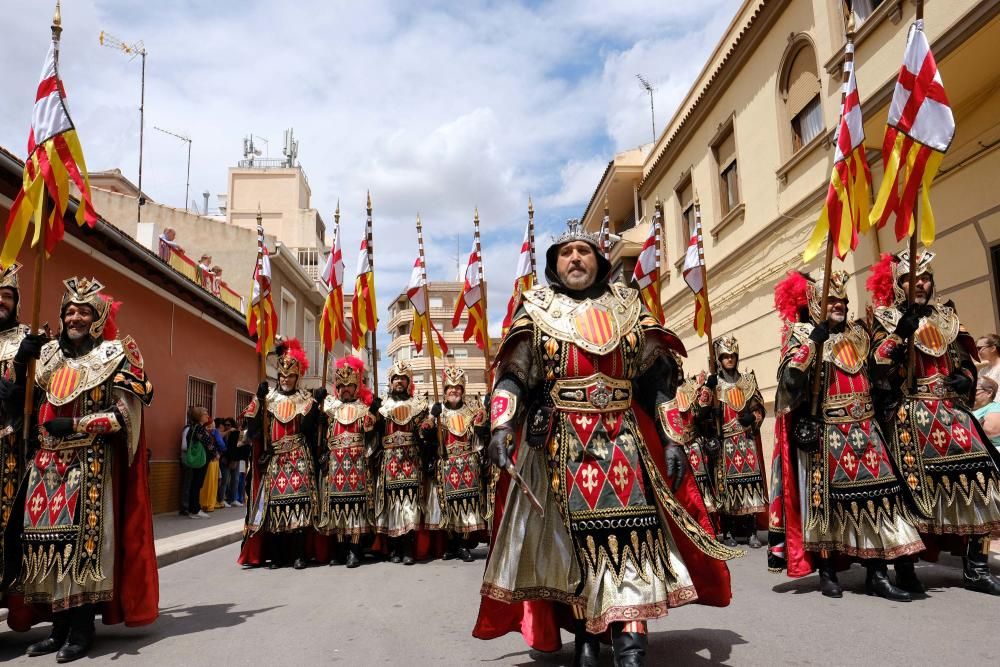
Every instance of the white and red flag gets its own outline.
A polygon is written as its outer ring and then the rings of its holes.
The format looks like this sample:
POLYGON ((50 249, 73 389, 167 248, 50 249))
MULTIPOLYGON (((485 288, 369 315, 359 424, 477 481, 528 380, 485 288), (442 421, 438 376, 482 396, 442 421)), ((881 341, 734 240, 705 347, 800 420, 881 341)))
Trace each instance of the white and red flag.
POLYGON ((512 323, 514 314, 521 303, 521 295, 526 291, 532 288, 536 281, 534 247, 533 221, 529 213, 529 222, 525 230, 524 236, 519 254, 512 295, 508 303, 507 312, 502 325, 502 333, 506 333, 512 323))
POLYGON ((473 337, 478 348, 485 351, 489 343, 488 325, 483 286, 483 269, 480 244, 478 233, 478 211, 476 217, 476 232, 466 268, 462 293, 457 301, 452 320, 452 327, 458 327, 463 311, 467 311, 468 319, 462 340, 468 341, 473 337))
POLYGON ((339 220, 339 203, 336 215, 338 222, 335 226, 333 243, 331 252, 321 275, 321 280, 328 291, 322 314, 320 332, 324 349, 329 353, 337 341, 347 343, 347 333, 344 318, 344 295, 343 290, 344 270, 345 266, 342 253, 339 220))
POLYGON ((692 233, 686 250, 683 271, 684 280, 695 296, 694 327, 698 336, 704 336, 706 332, 711 332, 712 319, 705 280, 705 266, 700 211, 700 207, 695 205, 695 228, 692 233))
POLYGON ((892 215, 896 216, 895 233, 899 241, 914 231, 913 211, 919 189, 922 205, 921 240, 924 245, 931 245, 935 236, 935 222, 929 199, 929 189, 955 133, 955 121, 936 63, 923 29, 923 20, 918 20, 911 29, 890 107, 882 149, 884 169, 884 176, 870 219, 871 224, 883 227, 892 215))
POLYGON ((414 264, 407 287, 406 293, 411 305, 413 313, 413 322, 411 328, 410 337, 417 351, 422 352, 425 336, 430 346, 430 355, 435 356, 442 356, 448 352, 448 347, 443 337, 434 325, 429 313, 426 298, 426 273, 422 259, 419 255, 414 264))
POLYGON ((657 212, 650 226, 649 233, 638 256, 632 279, 637 285, 643 302, 652 315, 662 324, 665 320, 659 293, 660 281, 660 240, 661 236, 660 217, 657 212))

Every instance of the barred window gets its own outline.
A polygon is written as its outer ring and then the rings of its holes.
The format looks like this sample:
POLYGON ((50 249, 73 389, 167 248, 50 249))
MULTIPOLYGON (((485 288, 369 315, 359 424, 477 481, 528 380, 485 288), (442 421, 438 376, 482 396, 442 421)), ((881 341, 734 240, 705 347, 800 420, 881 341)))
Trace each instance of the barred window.
POLYGON ((215 403, 215 383, 195 377, 189 376, 188 379, 186 408, 185 415, 191 407, 198 406, 204 407, 208 410, 210 415, 214 417, 215 403))
POLYGON ((254 397, 254 393, 240 389, 236 389, 236 394, 235 411, 233 416, 238 419, 241 414, 245 411, 254 397))

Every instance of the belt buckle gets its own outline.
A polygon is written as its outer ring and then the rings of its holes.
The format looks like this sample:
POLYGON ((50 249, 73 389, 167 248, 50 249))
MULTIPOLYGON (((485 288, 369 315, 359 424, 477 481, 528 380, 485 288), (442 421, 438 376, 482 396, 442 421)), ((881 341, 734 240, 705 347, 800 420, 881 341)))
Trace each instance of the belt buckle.
POLYGON ((610 404, 612 397, 612 393, 608 388, 602 379, 598 379, 595 387, 589 396, 589 401, 591 405, 598 409, 603 410, 610 404))

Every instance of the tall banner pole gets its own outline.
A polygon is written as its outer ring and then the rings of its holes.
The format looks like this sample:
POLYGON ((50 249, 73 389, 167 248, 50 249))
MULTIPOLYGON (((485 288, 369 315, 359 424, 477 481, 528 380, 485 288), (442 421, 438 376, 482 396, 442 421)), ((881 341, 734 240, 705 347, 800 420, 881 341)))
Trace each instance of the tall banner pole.
POLYGON ((432 377, 433 394, 435 403, 440 402, 438 379, 436 368, 435 353, 437 345, 432 321, 428 289, 426 265, 421 219, 418 213, 416 221, 416 226, 418 245, 418 252, 421 264, 422 290, 428 322, 428 329, 427 333, 432 377))
POLYGON ((532 278, 532 284, 537 284, 537 274, 535 248, 534 223, 534 210, 532 201, 529 194, 528 209, 529 243, 530 251, 531 272, 532 278))
POLYGON ((481 247, 480 222, 477 207, 474 216, 474 244, 479 261, 478 278, 480 287, 483 310, 484 362, 484 380, 488 392, 492 387, 492 373, 491 344, 488 328, 488 316, 487 285, 485 277, 484 259, 481 247))
MULTIPOLYGON (((914 304, 915 292, 917 257, 917 240, 920 233, 919 204, 919 198, 915 196, 913 211, 913 227, 910 235, 908 248, 909 252, 908 287, 907 306, 914 304)), ((915 334, 909 337, 907 361, 907 378, 909 386, 911 392, 915 392, 917 380, 915 369, 916 361, 915 334)), ((916 10, 915 21, 923 21, 923 0, 915 0, 916 10)))
MULTIPOLYGON (((367 195, 366 209, 367 213, 366 224, 366 230, 367 250, 369 266, 373 276, 374 274, 373 232, 372 209, 372 204, 370 190, 367 195)), ((375 391, 377 396, 379 389, 378 368, 379 360, 379 355, 377 339, 377 324, 378 318, 375 312, 376 325, 369 332, 371 336, 370 349, 372 360, 372 372, 375 391)), ((373 294, 370 298, 375 298, 373 294)))
MULTIPOLYGON (((263 246, 264 242, 261 210, 259 204, 256 218, 258 231, 257 280, 258 288, 257 319, 257 327, 258 343, 263 334, 264 316, 263 252, 263 246)), ((260 344, 260 351, 258 355, 258 383, 267 382, 266 357, 267 352, 264 345, 260 344)), ((261 412, 262 420, 262 441, 266 452, 269 435, 269 422, 265 399, 258 408, 261 412)))
MULTIPOLYGON (((323 349, 322 380, 321 387, 326 388, 328 380, 328 367, 330 352, 324 344, 323 349)), ((334 218, 335 225, 334 230, 334 238, 332 248, 336 248, 339 240, 340 232, 340 209, 338 200, 334 218)), ((331 340, 331 347, 335 344, 335 340, 331 340)), ((331 281, 335 277, 331 275, 331 281)), ((342 319, 343 315, 341 312, 340 316, 342 319)))
MULTIPOLYGON (((704 292, 705 306, 707 313, 711 313, 706 263, 704 253, 700 201, 696 195, 694 204, 695 218, 695 228, 699 258, 701 278, 702 278, 702 288, 704 292)), ((710 373, 714 374, 718 372, 718 362, 715 351, 713 338, 710 325, 705 330, 707 345, 709 349, 708 361, 710 373)))

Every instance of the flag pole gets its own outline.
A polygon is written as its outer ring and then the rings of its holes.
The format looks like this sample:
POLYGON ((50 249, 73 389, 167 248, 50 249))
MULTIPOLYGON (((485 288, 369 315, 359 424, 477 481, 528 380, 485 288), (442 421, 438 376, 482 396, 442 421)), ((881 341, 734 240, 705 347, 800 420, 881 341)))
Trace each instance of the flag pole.
MULTIPOLYGON (((909 254, 908 286, 907 305, 913 305, 915 297, 915 292, 917 257, 917 240, 920 233, 919 204, 919 197, 915 197, 913 213, 913 224, 908 246, 909 254)), ((915 333, 909 337, 907 361, 907 377, 911 392, 915 392, 917 380, 915 370, 916 360, 915 333)), ((923 0, 915 0, 915 21, 923 21, 923 0)))
POLYGON ((479 262, 478 276, 480 286, 484 320, 483 324, 484 348, 484 381, 488 391, 492 386, 492 376, 491 343, 488 328, 488 316, 487 287, 484 266, 484 260, 481 248, 480 227, 478 208, 476 208, 474 216, 474 243, 479 262))
POLYGON ((610 261, 610 219, 609 202, 607 193, 604 200, 603 216, 600 234, 600 239, 601 251, 605 258, 610 261))
POLYGON ((428 324, 428 329, 427 333, 431 367, 434 402, 440 402, 435 356, 436 343, 429 299, 426 266, 421 219, 418 212, 416 220, 416 227, 418 243, 418 251, 421 265, 422 281, 421 289, 423 293, 428 324))
MULTIPOLYGON (((41 303, 44 269, 46 261, 46 238, 50 216, 58 215, 58 209, 51 200, 46 190, 42 198, 38 229, 39 233, 33 279, 32 309, 30 323, 30 332, 37 335, 40 324, 41 303)), ((31 419, 34 412, 34 404, 36 360, 32 358, 27 365, 25 394, 23 410, 23 420, 22 459, 26 457, 31 428, 31 419)), ((57 0, 51 26, 52 39, 54 43, 59 43, 62 31, 60 2, 57 0)), ((58 49, 55 49, 54 58, 58 72, 58 49)))
POLYGON ((530 194, 528 200, 528 215, 530 264, 531 268, 532 284, 537 284, 537 275, 535 253, 534 220, 534 209, 530 194))
MULTIPOLYGON (((709 298, 707 270, 704 253, 701 216, 700 205, 700 201, 696 192, 694 203, 697 245, 702 283, 702 288, 704 292, 705 303, 705 307, 707 314, 711 314, 711 308, 709 298)), ((711 326, 705 328, 706 340, 709 351, 708 357, 709 369, 710 373, 717 373, 718 367, 711 327, 711 326)))
MULTIPOLYGON (((367 251, 369 268, 374 276, 373 232, 372 211, 372 203, 370 193, 368 190, 366 205, 367 216, 366 223, 366 231, 367 251)), ((372 371, 374 387, 377 396, 379 390, 378 367, 379 358, 377 338, 377 325, 378 317, 376 311, 375 316, 376 324, 369 332, 371 337, 370 352, 372 360, 372 371)), ((370 298, 374 298, 374 293, 370 298)), ((356 326, 356 322, 351 324, 356 326)))
MULTIPOLYGON (((832 239, 833 227, 831 223, 826 243, 820 312, 821 320, 826 322, 834 251, 834 244, 832 239)), ((853 12, 849 12, 846 29, 845 61, 842 76, 841 114, 846 100, 846 89, 854 59, 853 44, 855 24, 853 12)), ((818 362, 816 371, 813 376, 811 409, 813 417, 817 415, 819 408, 819 400, 822 389, 822 365, 823 352, 821 348, 817 353, 818 362)))
MULTIPOLYGON (((264 300, 263 269, 263 237, 262 214, 259 202, 256 219, 258 230, 258 254, 256 267, 258 290, 257 317, 257 333, 260 350, 258 354, 258 383, 267 382, 266 358, 267 352, 261 338, 264 334, 264 309, 263 304, 264 300)), ((269 432, 268 413, 265 399, 257 408, 261 411, 262 425, 261 437, 265 452, 268 446, 269 432)))
MULTIPOLYGON (((326 388, 328 377, 328 367, 330 350, 324 345, 322 375, 322 382, 321 387, 326 388)), ((334 242, 332 247, 336 248, 340 233, 340 208, 338 199, 335 211, 334 218, 335 225, 334 230, 334 242)), ((331 330, 331 349, 335 342, 333 339, 333 333, 331 330)))

